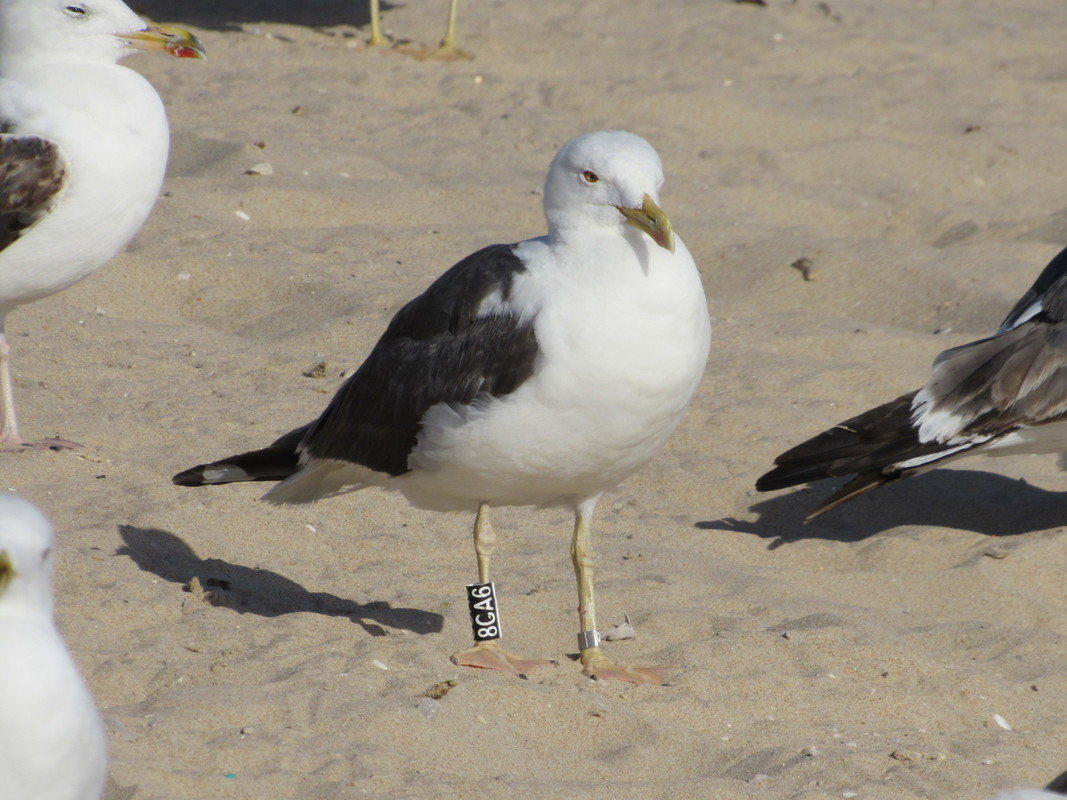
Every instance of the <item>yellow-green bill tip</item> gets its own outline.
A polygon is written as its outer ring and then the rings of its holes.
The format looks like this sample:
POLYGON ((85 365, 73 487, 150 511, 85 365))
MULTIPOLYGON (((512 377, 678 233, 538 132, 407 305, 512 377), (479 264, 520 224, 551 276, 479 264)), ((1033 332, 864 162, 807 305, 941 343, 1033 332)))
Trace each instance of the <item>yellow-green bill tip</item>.
POLYGON ((675 252, 675 238, 671 224, 665 212, 654 202, 650 196, 646 193, 643 198, 643 205, 639 208, 616 207, 628 223, 634 226, 654 240, 656 244, 673 253, 675 252))

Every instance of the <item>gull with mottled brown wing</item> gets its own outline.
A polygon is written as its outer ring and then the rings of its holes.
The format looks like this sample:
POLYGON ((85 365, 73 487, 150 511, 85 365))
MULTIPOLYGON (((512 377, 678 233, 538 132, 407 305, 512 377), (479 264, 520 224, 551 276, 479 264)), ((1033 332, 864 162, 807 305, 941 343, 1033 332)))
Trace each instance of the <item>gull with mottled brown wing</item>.
POLYGON ((133 49, 157 50, 179 57, 203 57, 200 41, 184 30, 149 27, 119 0, 0 0, 0 449, 75 446, 57 439, 25 443, 19 435, 14 406, 9 344, 5 334, 5 318, 14 308, 63 290, 107 263, 135 235, 151 210, 163 180, 169 145, 169 131, 162 103, 152 86, 139 74, 116 63, 133 49))

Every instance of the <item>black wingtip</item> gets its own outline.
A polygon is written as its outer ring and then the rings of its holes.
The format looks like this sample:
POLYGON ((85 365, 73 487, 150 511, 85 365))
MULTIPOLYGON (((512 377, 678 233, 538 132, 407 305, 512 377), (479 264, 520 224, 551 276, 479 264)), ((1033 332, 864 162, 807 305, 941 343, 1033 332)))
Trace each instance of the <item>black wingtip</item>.
POLYGON ((757 479, 755 487, 758 492, 766 492, 775 491, 832 477, 823 464, 797 466, 791 463, 778 465, 757 479))
POLYGON ((205 485, 204 474, 204 465, 198 465, 198 466, 185 470, 174 475, 171 480, 174 485, 191 487, 194 486, 201 486, 205 485))

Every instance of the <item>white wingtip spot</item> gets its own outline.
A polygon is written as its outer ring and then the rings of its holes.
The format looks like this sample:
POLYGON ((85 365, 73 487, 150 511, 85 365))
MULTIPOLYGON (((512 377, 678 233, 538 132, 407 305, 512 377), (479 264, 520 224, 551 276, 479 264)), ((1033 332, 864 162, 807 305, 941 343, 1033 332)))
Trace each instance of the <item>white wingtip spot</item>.
POLYGON ((238 481, 249 480, 249 476, 246 471, 238 467, 231 465, 224 465, 224 466, 204 468, 203 477, 204 482, 210 484, 235 482, 238 481))

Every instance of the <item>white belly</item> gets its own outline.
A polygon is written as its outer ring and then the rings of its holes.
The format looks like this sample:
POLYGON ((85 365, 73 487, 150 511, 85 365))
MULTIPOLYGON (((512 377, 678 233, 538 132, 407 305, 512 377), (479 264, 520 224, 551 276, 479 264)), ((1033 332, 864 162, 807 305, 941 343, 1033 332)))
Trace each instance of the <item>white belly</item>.
POLYGON ((91 697, 59 637, 49 623, 29 619, 0 617, 0 797, 40 800, 82 800, 99 797, 106 775, 106 745, 104 731, 91 697))

